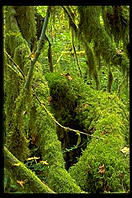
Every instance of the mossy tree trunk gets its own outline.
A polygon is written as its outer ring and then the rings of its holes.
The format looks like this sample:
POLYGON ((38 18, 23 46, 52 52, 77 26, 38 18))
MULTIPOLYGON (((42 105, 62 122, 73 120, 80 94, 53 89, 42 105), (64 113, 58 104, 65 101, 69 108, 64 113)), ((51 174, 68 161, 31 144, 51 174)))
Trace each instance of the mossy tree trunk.
MULTIPOLYGON (((76 183, 65 169, 63 155, 62 155, 60 142, 57 137, 56 129, 52 121, 48 118, 46 113, 39 103, 34 97, 31 87, 33 86, 35 91, 41 102, 45 104, 48 109, 50 110, 48 106, 49 93, 49 89, 46 81, 43 75, 42 68, 40 64, 36 63, 34 70, 31 86, 28 91, 24 91, 24 79, 19 79, 18 75, 12 70, 13 64, 11 59, 5 58, 6 73, 4 75, 5 83, 4 85, 5 89, 5 93, 6 101, 5 99, 6 125, 6 145, 10 152, 21 161, 25 161, 28 156, 32 156, 32 150, 27 146, 35 146, 39 148, 40 156, 43 160, 47 160, 49 165, 43 172, 43 178, 46 178, 47 184, 57 192, 69 192, 74 193, 81 192, 81 188, 76 185, 76 183), (25 100, 20 100, 22 96, 25 100), (11 67, 7 67, 9 63, 11 67)), ((34 12, 34 7, 15 7, 9 6, 4 8, 5 10, 5 50, 18 65, 24 73, 25 77, 26 77, 31 64, 29 57, 30 53, 35 47, 36 34, 36 30, 34 12)), ((22 176, 20 172, 18 174, 11 171, 11 177, 15 177, 18 176, 18 178, 22 176)), ((34 191, 41 192, 45 192, 45 187, 42 189, 37 189, 35 187, 34 191)), ((10 173, 10 165, 9 160, 7 162, 8 166, 6 167, 10 173)), ((9 156, 9 152, 5 152, 9 156)))
MULTIPOLYGON (((25 130, 23 121, 24 117, 25 105, 25 101, 21 104, 21 108, 18 103, 18 102, 20 98, 20 92, 21 92, 24 85, 24 80, 19 78, 18 74, 11 69, 12 68, 14 67, 14 63, 8 58, 7 57, 5 63, 6 67, 6 71, 4 75, 5 79, 5 103, 6 111, 5 109, 6 115, 6 142, 7 146, 10 150, 18 159, 23 160, 28 156, 29 152, 28 146, 25 134, 25 130)), ((4 7, 5 11, 5 39, 4 44, 5 50, 20 68, 26 76, 28 70, 30 66, 30 60, 28 57, 31 51, 30 52, 30 47, 28 43, 23 37, 19 28, 18 23, 16 17, 17 14, 15 10, 12 6, 7 6, 9 7, 4 7)))

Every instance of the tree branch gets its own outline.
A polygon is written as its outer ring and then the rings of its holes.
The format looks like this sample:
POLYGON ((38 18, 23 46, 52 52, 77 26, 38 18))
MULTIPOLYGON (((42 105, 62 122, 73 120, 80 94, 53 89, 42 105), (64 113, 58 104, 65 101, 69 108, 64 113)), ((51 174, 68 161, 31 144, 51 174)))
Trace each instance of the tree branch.
POLYGON ((39 41, 39 44, 36 52, 35 57, 31 63, 31 65, 28 75, 27 80, 25 84, 25 88, 28 89, 29 87, 29 86, 33 72, 33 69, 36 62, 40 54, 40 52, 43 46, 43 40, 45 36, 46 29, 47 27, 48 21, 50 14, 51 7, 49 6, 47 10, 47 14, 44 20, 44 21, 41 34, 39 41))
POLYGON ((78 32, 78 28, 74 21, 74 20, 70 12, 71 12, 70 8, 67 6, 62 6, 62 7, 68 16, 69 18, 70 24, 76 33, 78 32))
POLYGON ((21 191, 29 193, 56 193, 52 190, 45 184, 30 170, 21 162, 4 146, 4 163, 5 167, 9 172, 11 176, 12 179, 21 191))

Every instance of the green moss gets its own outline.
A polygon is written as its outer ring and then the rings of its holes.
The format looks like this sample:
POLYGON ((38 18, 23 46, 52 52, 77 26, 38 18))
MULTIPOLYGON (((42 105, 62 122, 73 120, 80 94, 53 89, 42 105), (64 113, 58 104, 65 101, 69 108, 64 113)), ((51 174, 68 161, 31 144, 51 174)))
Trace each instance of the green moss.
POLYGON ((76 165, 70 168, 70 173, 73 178, 76 179, 77 183, 83 190, 93 192, 109 191, 114 192, 118 192, 127 191, 129 188, 129 159, 124 157, 120 152, 121 148, 128 143, 124 140, 129 136, 127 128, 128 124, 128 118, 126 117, 126 113, 125 106, 121 102, 117 96, 111 94, 100 92, 96 93, 96 90, 93 96, 89 98, 81 100, 81 104, 77 112, 77 117, 80 123, 84 128, 85 130, 90 131, 93 127, 93 135, 97 136, 100 138, 97 140, 93 137, 85 150, 76 165), (104 164, 106 171, 102 176, 99 172, 99 166, 101 166, 104 164), (127 177, 127 180, 123 179, 123 182, 119 177, 119 173, 123 174, 124 178, 127 177), (110 166, 112 166, 113 172, 111 172, 110 166), (117 164, 120 164, 117 171, 117 164))
MULTIPOLYGON (((96 47, 95 51, 95 55, 97 55, 97 60, 98 58, 98 52, 106 62, 109 67, 110 62, 112 65, 116 66, 120 65, 123 69, 123 70, 128 72, 129 65, 128 60, 128 59, 125 54, 118 54, 116 51, 116 47, 115 43, 111 41, 111 38, 108 33, 105 29, 105 26, 100 26, 100 13, 102 12, 101 7, 102 6, 79 6, 78 11, 79 11, 80 19, 79 25, 80 35, 81 41, 86 42, 87 40, 87 44, 88 44, 93 41, 93 42, 96 47)), ((89 59, 91 58, 89 57, 88 56, 88 60, 89 64, 88 67, 95 71, 95 79, 97 78, 96 71, 96 67, 94 63, 92 67, 92 65, 89 63, 93 61, 89 59)), ((128 34, 128 27, 127 27, 125 31, 127 32, 126 35, 124 36, 123 36, 125 40, 124 43, 126 43, 126 40, 128 40, 128 36, 125 36, 127 35, 128 34)), ((108 6, 108 10, 109 8, 113 9, 112 8, 111 6, 108 6)), ((117 24, 115 21, 115 25, 117 28, 117 24)), ((127 25, 125 26, 128 26, 128 21, 127 20, 127 25)), ((116 8, 119 9, 120 9, 120 7, 116 8)), ((117 36, 117 31, 115 31, 116 33, 117 36)), ((120 33, 122 34, 122 30, 120 33)), ((97 85, 97 80, 96 83, 97 85)))
POLYGON ((77 186, 75 180, 71 180, 71 176, 69 174, 68 175, 66 170, 60 167, 52 166, 50 169, 50 171, 48 175, 47 176, 49 180, 49 186, 52 186, 53 189, 57 191, 57 193, 81 193, 80 187, 77 186), (61 187, 58 189, 57 185, 61 187))
POLYGON ((21 42, 17 45, 19 46, 15 48, 14 51, 14 60, 16 64, 18 64, 21 69, 24 73, 25 74, 27 74, 28 70, 30 66, 30 65, 31 62, 29 58, 30 50, 27 44, 28 43, 23 42, 22 44, 21 42))
POLYGON ((110 37, 113 37, 116 43, 119 44, 119 41, 123 41, 124 50, 126 50, 126 46, 128 43, 129 37, 128 33, 129 34, 128 28, 129 24, 129 6, 104 6, 103 8, 102 6, 103 21, 104 19, 105 28, 110 37), (117 33, 118 31, 118 35, 117 33))

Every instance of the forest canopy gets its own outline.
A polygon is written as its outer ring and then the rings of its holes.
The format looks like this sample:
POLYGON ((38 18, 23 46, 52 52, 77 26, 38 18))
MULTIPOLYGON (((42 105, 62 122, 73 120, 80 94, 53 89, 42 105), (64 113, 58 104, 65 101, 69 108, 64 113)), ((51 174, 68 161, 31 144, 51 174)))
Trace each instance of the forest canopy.
POLYGON ((3 48, 4 56, 3 69, 4 79, 3 131, 4 175, 4 193, 83 193, 87 194, 92 193, 130 193, 129 134, 129 72, 130 50, 129 25, 130 21, 130 8, 127 4, 122 6, 3 6, 3 33, 4 43, 3 48))

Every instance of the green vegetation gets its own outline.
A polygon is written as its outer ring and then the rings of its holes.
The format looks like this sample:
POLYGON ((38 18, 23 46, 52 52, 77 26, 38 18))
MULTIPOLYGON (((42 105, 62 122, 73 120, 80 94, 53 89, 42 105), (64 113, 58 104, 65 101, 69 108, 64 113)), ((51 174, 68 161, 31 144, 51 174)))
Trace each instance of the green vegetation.
POLYGON ((129 137, 129 61, 130 57, 129 24, 129 6, 122 6, 10 6, 3 6, 4 28, 4 103, 3 109, 4 119, 3 123, 4 143, 4 192, 7 193, 117 193, 126 193, 130 192, 129 137))

